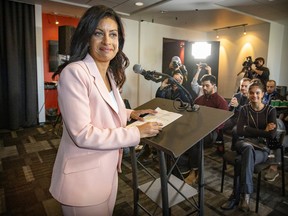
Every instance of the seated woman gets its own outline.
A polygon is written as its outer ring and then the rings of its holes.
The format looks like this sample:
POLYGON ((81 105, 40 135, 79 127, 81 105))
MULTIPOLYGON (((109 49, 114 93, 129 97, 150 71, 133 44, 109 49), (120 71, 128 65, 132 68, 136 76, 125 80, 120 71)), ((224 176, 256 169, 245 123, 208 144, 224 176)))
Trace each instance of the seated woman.
POLYGON ((236 143, 235 148, 239 156, 235 162, 234 171, 234 180, 233 191, 228 201, 221 206, 222 209, 227 210, 233 209, 240 202, 239 209, 246 212, 250 210, 249 206, 250 196, 253 192, 253 178, 254 166, 259 163, 267 161, 270 150, 264 145, 266 138, 274 138, 276 134, 276 109, 269 105, 262 104, 262 99, 264 95, 264 87, 260 81, 254 81, 249 85, 248 92, 248 97, 250 101, 250 104, 244 105, 240 111, 237 123, 237 132, 240 138, 236 143))

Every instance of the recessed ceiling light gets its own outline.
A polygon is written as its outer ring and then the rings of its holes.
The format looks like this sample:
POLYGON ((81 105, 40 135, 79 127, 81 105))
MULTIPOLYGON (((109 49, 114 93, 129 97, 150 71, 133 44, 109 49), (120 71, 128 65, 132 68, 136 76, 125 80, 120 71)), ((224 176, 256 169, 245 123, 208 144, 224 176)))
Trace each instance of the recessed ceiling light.
POLYGON ((136 2, 135 5, 138 6, 143 6, 145 4, 142 2, 136 2))

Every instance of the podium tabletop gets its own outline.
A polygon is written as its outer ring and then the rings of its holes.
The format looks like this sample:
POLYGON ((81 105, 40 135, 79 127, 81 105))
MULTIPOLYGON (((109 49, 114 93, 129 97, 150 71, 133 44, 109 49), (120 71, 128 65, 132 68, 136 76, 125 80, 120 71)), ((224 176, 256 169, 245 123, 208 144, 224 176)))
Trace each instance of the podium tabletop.
POLYGON ((180 111, 176 110, 173 105, 173 100, 171 100, 160 98, 155 98, 150 101, 136 108, 136 110, 143 109, 155 109, 158 107, 165 110, 182 114, 182 116, 175 121, 164 127, 162 131, 155 137, 147 138, 142 139, 141 142, 146 143, 162 151, 175 157, 179 157, 181 155, 191 147, 232 116, 233 116, 233 112, 228 111, 220 109, 212 108, 204 106, 200 106, 199 110, 194 112, 180 111))

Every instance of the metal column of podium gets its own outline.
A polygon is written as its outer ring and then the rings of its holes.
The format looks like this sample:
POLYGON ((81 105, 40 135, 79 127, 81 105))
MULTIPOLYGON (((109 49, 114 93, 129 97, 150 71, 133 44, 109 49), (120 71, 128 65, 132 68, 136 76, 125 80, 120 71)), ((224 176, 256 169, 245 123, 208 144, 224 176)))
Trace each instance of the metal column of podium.
MULTIPOLYGON (((170 207, 177 204, 180 200, 176 197, 175 192, 180 193, 183 198, 182 200, 189 198, 197 194, 196 190, 173 175, 167 176, 167 169, 165 155, 177 158, 194 145, 200 141, 199 154, 200 159, 199 170, 198 204, 199 215, 204 215, 204 163, 203 142, 203 138, 232 116, 234 114, 228 111, 202 106, 200 106, 200 109, 196 112, 181 111, 182 116, 175 121, 168 125, 155 137, 142 139, 143 143, 147 144, 157 150, 159 158, 160 178, 140 186, 138 185, 137 168, 137 160, 134 147, 130 147, 133 181, 134 203, 134 215, 139 215, 139 207, 143 207, 139 203, 139 194, 140 190, 146 193, 146 195, 160 207, 162 208, 163 215, 170 215, 170 207)), ((136 108, 137 109, 155 109, 158 107, 164 110, 175 112, 180 112, 174 109, 173 100, 169 100, 160 98, 156 98, 136 108)))

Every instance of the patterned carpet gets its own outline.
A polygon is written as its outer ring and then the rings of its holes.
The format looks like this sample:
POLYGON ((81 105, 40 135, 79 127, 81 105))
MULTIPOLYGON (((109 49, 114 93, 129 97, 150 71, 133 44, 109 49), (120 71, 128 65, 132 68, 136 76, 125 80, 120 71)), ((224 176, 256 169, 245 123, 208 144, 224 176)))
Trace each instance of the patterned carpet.
MULTIPOLYGON (((60 136, 56 135, 61 133, 61 129, 58 124, 54 129, 50 123, 40 126, 13 131, 0 131, 0 215, 44 215, 53 216, 62 215, 59 203, 52 198, 48 190, 50 182, 51 173, 60 140, 60 136)), ((229 166, 225 180, 224 192, 220 193, 220 184, 222 164, 222 157, 216 154, 213 147, 209 149, 205 149, 205 170, 204 215, 265 215, 274 216, 288 215, 288 209, 287 188, 288 177, 287 168, 288 166, 286 158, 286 197, 281 197, 281 177, 277 178, 273 183, 269 182, 261 181, 261 192, 260 205, 258 214, 254 213, 255 205, 255 194, 253 194, 250 207, 253 210, 247 214, 242 213, 236 208, 230 211, 224 211, 220 209, 221 204, 229 197, 232 186, 232 182, 233 168, 229 166)), ((119 190, 116 204, 114 212, 114 216, 128 216, 133 215, 133 202, 132 177, 130 158, 129 156, 124 158, 122 167, 123 171, 119 176, 119 190)), ((145 194, 140 193, 140 203, 156 215, 162 215, 161 209, 156 206, 145 194)), ((171 208, 171 215, 180 216, 185 215, 192 210, 186 200, 171 208)), ((146 163, 147 169, 157 176, 159 176, 158 164, 157 160, 149 159, 146 163)), ((150 180, 140 167, 138 175, 138 179, 140 185, 150 180)), ((147 215, 142 209, 138 215, 147 215)), ((226 148, 229 148, 229 137, 227 143, 225 143, 226 148)), ((197 195, 193 198, 197 201, 197 195)))

